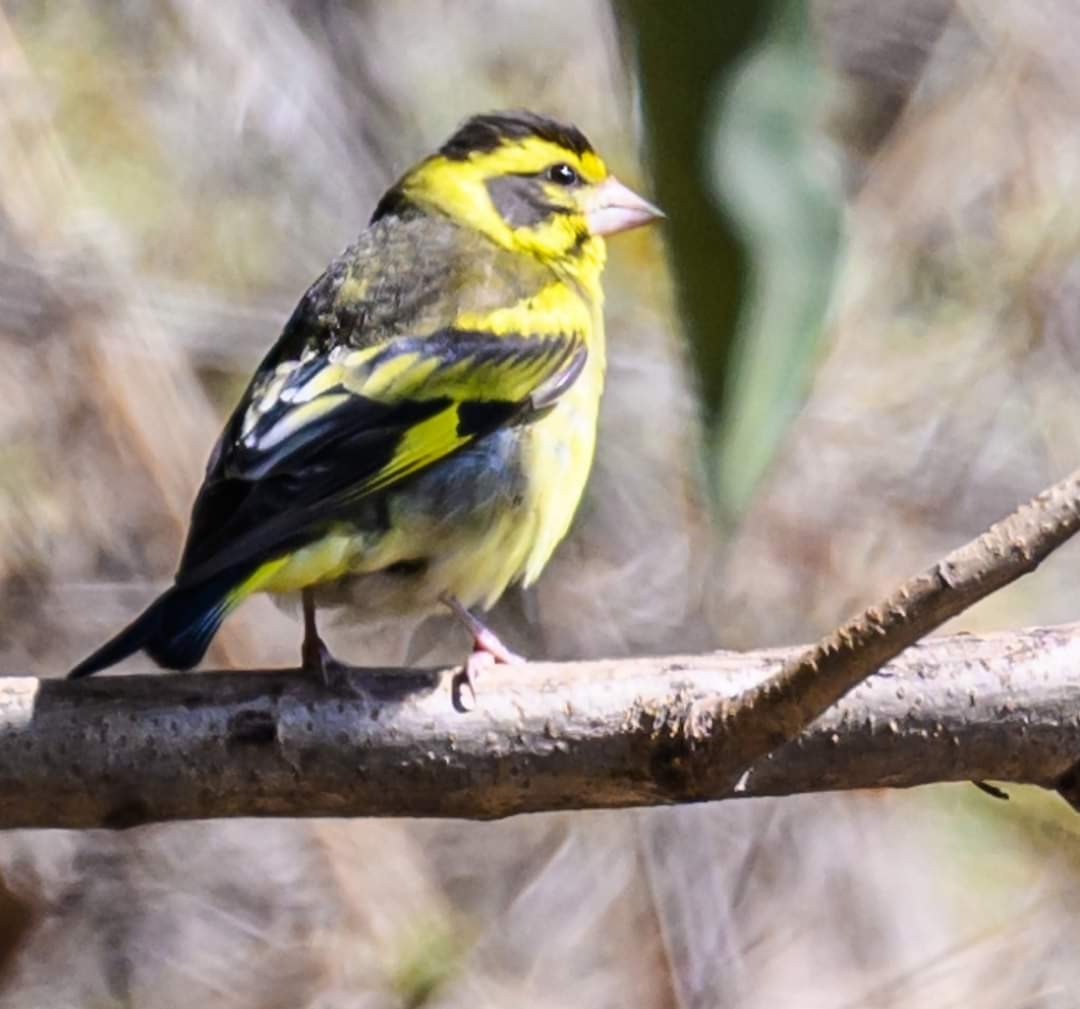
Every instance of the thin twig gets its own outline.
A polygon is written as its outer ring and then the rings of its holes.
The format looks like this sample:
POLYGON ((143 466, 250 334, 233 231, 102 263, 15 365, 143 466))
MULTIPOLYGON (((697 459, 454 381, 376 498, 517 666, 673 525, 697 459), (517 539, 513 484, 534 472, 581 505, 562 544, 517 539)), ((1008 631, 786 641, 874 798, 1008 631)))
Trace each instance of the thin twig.
MULTIPOLYGON (((990 594, 1036 568, 1049 554, 1080 530, 1080 469, 1043 492, 971 542, 955 550, 932 567, 902 584, 897 590, 786 663, 777 674, 736 699, 703 706, 688 712, 685 728, 690 744, 700 743, 686 761, 686 773, 710 779, 722 768, 733 783, 743 771, 771 751, 791 740, 846 693, 915 642, 990 594)), ((716 782, 710 780, 706 787, 715 792, 716 782)))

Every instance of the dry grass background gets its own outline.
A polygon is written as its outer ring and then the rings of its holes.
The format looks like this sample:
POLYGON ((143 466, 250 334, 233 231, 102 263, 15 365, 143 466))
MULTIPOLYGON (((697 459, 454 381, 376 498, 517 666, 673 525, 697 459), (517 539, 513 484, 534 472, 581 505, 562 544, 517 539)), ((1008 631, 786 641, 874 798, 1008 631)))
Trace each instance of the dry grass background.
MULTIPOLYGON (((222 415, 303 288, 361 226, 383 187, 472 110, 525 104, 577 120, 628 182, 642 182, 631 46, 601 0, 556 8, 539 0, 166 4, 11 1, 0 9, 0 649, 4 670, 56 675, 143 604, 169 578, 195 485, 222 415)), ((499 824, 287 821, 171 825, 121 833, 9 832, 0 839, 0 1007, 182 1006, 334 1009, 359 1006, 926 1007, 1072 1007, 1080 1001, 1073 937, 1080 902, 1078 829, 1053 800, 1021 792, 1006 806, 961 787, 904 794, 828 797, 612 814, 534 816, 499 824)), ((841 168, 846 242, 811 386, 737 525, 722 539, 709 520, 697 411, 657 234, 615 242, 608 286, 613 357, 599 465, 577 528, 536 592, 502 604, 495 622, 532 655, 566 656, 805 641, 1077 463, 1080 447, 1076 410, 1080 148, 1080 18, 1067 0, 992 5, 942 0, 821 0, 813 7, 829 102, 805 127, 817 164, 841 168)), ((1075 618, 1077 550, 963 618, 973 628, 1075 618)), ((294 662, 299 634, 291 617, 254 602, 229 622, 212 659, 234 665, 294 662)), ((335 650, 368 662, 458 652, 462 644, 445 625, 360 631, 343 623, 331 631, 335 650)), ((789 372, 797 350, 770 336, 746 380, 789 372)), ((759 60, 752 72, 790 99, 782 65, 759 60)), ((756 128, 718 130, 717 168, 730 164, 728 146, 756 128)), ((820 277, 819 248, 783 260, 820 277)), ((772 175, 745 202, 773 207, 772 175)))

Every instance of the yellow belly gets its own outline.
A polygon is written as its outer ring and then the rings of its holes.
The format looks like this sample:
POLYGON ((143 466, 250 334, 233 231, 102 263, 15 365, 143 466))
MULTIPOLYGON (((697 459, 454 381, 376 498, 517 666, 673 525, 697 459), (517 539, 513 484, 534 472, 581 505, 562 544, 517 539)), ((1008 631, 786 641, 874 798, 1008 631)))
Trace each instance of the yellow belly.
POLYGON ((441 522, 424 515, 396 517, 392 532, 355 555, 351 571, 366 574, 349 594, 362 606, 383 612, 417 611, 432 608, 444 592, 454 596, 466 606, 489 609, 511 584, 521 581, 526 587, 536 580, 568 530, 583 495, 594 453, 599 396, 603 381, 602 363, 584 372, 574 387, 551 413, 521 431, 520 463, 523 480, 519 493, 484 514, 480 522, 454 515, 441 522), (422 578, 406 581, 388 575, 378 578, 376 573, 417 556, 430 561, 422 578))
POLYGON ((433 586, 456 597, 465 605, 488 609, 496 603, 509 585, 520 581, 526 588, 535 581, 568 531, 584 492, 594 454, 599 390, 603 372, 592 376, 582 375, 574 390, 547 416, 527 428, 522 439, 522 468, 527 475, 521 503, 500 513, 487 528, 470 533, 437 561, 429 574, 433 586))
POLYGON ((529 542, 518 576, 526 587, 536 581, 558 545, 567 533, 584 493, 594 456, 599 406, 604 378, 603 360, 595 354, 576 384, 553 412, 529 428, 524 448, 526 466, 531 475, 529 507, 531 524, 527 534, 529 542))

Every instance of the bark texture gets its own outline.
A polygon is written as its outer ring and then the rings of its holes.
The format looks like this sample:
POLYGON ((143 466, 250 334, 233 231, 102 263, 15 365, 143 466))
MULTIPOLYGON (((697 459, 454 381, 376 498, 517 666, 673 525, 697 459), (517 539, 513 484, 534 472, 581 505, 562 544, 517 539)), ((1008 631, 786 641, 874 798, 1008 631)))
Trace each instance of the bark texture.
POLYGON ((8 678, 0 683, 0 827, 121 827, 149 821, 234 816, 445 816, 487 819, 531 811, 643 805, 824 790, 911 786, 931 782, 990 778, 1053 787, 1069 775, 1080 747, 1080 627, 1066 626, 985 637, 962 635, 923 642, 866 681, 792 742, 757 763, 732 787, 724 765, 704 774, 696 765, 696 743, 686 731, 688 708, 720 697, 735 698, 779 672, 798 653, 790 650, 499 668, 483 679, 476 708, 464 713, 453 706, 448 672, 357 671, 334 693, 295 671, 115 677, 79 682, 8 678))

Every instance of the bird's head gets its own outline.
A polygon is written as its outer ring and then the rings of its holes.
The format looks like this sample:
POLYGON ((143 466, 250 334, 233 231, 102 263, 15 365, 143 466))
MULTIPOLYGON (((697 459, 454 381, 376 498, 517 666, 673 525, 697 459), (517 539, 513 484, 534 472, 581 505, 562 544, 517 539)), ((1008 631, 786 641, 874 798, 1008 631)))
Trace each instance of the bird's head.
POLYGON ((434 154, 409 171, 379 204, 374 220, 407 205, 438 212, 478 230, 503 247, 549 261, 572 261, 582 258, 603 262, 603 237, 643 225, 664 215, 608 173, 605 163, 576 127, 524 111, 473 116, 434 154))

